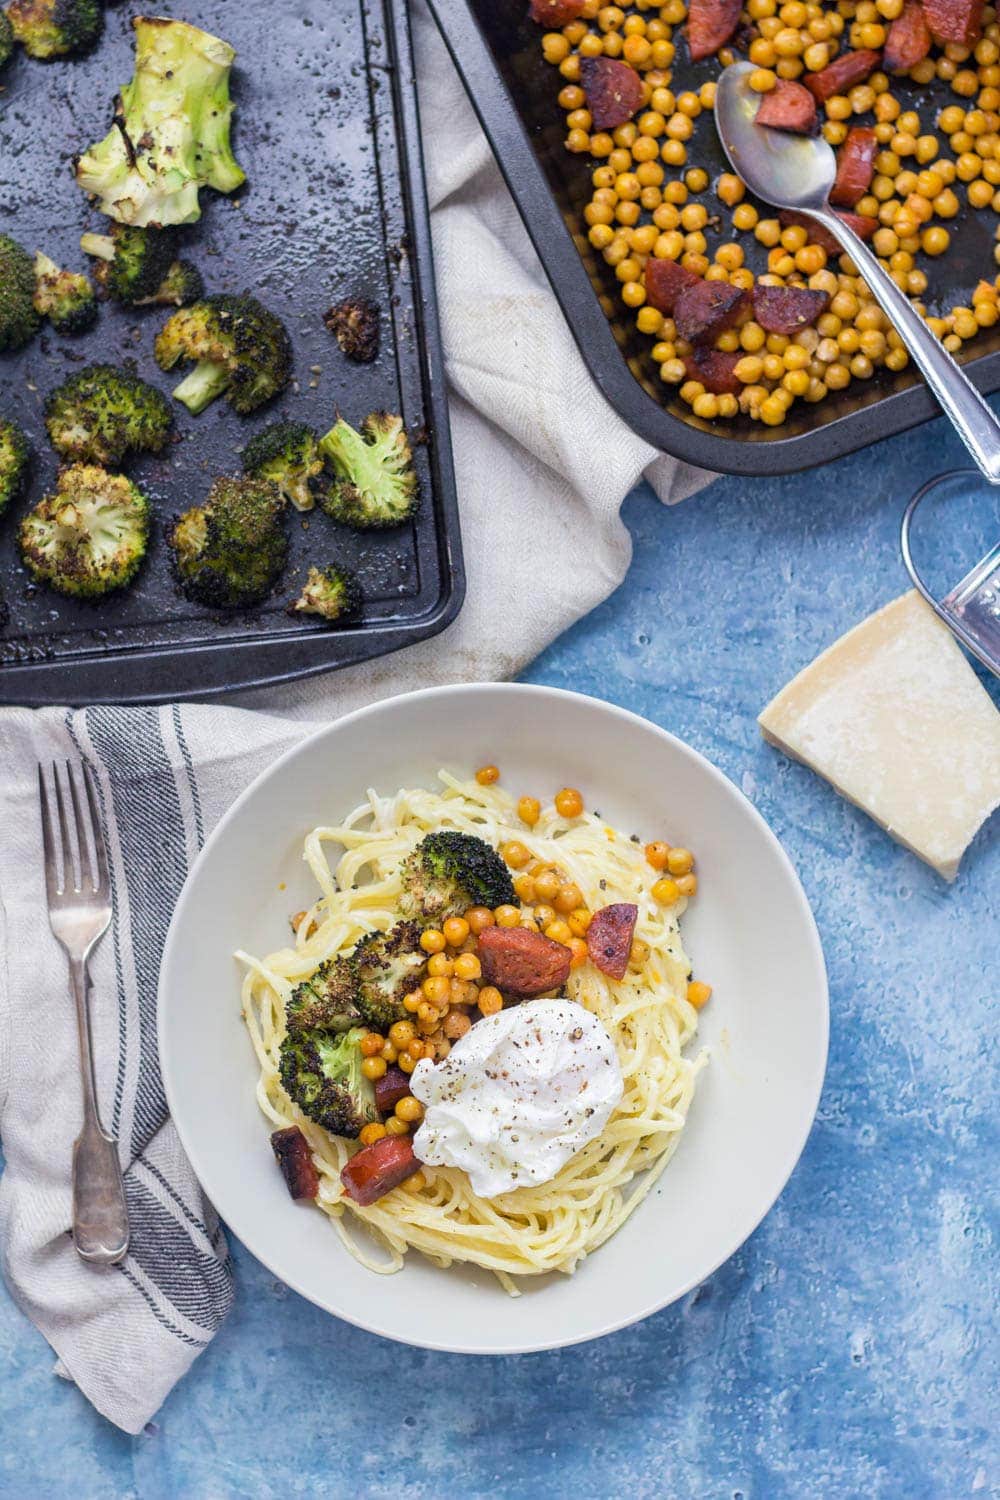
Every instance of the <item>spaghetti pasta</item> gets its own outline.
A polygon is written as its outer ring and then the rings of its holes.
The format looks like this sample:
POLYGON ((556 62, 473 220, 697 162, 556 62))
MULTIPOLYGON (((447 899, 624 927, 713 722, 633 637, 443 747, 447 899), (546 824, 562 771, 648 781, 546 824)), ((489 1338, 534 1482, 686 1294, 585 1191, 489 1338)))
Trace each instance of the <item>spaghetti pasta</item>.
POLYGON ((590 812, 567 820, 550 805, 527 830, 507 792, 441 772, 441 790, 409 789, 385 797, 374 792, 339 825, 314 828, 305 839, 304 856, 321 894, 299 924, 294 945, 259 959, 243 952, 243 1014, 261 1067, 256 1096, 273 1129, 297 1125, 307 1137, 321 1179, 316 1204, 334 1220, 349 1250, 376 1272, 396 1272, 408 1250, 417 1250, 442 1266, 461 1260, 491 1270, 516 1295, 516 1277, 571 1271, 620 1227, 658 1180, 680 1138, 703 1057, 684 1056, 697 1028, 697 1012, 685 997, 691 969, 678 932, 685 901, 663 908, 650 896, 651 872, 638 845, 590 812), (465 1173, 451 1168, 424 1168, 427 1184, 417 1193, 395 1190, 365 1208, 344 1195, 339 1175, 357 1144, 332 1135, 301 1113, 286 1094, 279 1077, 279 1051, 285 1028, 285 1006, 294 988, 325 960, 351 948, 365 933, 389 928, 397 918, 401 864, 427 833, 442 828, 476 834, 496 849, 511 839, 526 845, 533 858, 558 867, 580 890, 590 910, 620 900, 638 905, 637 936, 649 951, 618 983, 608 979, 591 963, 572 970, 564 992, 600 1018, 617 1046, 625 1092, 601 1135, 590 1141, 549 1181, 484 1200, 475 1196, 465 1173), (359 1222, 387 1249, 382 1260, 358 1243, 350 1230, 359 1222), (332 867, 327 849, 340 850, 332 867))

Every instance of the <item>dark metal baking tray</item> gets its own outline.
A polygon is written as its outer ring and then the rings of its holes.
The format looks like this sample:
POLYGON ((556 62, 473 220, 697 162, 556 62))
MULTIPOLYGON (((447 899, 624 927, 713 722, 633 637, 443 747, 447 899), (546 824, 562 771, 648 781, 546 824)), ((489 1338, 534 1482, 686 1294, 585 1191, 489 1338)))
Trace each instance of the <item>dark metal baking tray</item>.
MULTIPOLYGON (((768 428, 742 417, 731 423, 699 420, 660 378, 650 353, 654 340, 635 331, 634 314, 623 306, 613 271, 589 245, 582 213, 590 197, 592 158, 565 151, 564 116, 557 103, 560 75, 540 55, 541 28, 527 19, 528 0, 428 0, 590 372, 611 405, 638 434, 659 449, 707 469, 746 475, 779 474, 819 465, 914 426, 939 412, 917 373, 880 371, 868 382, 857 381, 814 406, 796 403, 782 428, 768 428)), ((947 255, 936 262, 921 258, 930 279, 926 300, 935 309, 966 301, 979 278, 994 273, 992 215, 965 212, 949 225, 954 241, 947 255)), ((977 387, 988 394, 1000 389, 1000 328, 999 324, 965 347, 963 362, 977 387)), ((710 110, 700 116, 689 146, 688 165, 704 166, 711 180, 726 169, 710 110)), ((672 89, 694 89, 719 73, 717 60, 690 63, 683 27, 676 29, 672 89)), ((894 80, 894 91, 926 111, 929 93, 941 105, 955 101, 943 84, 930 90, 894 80)), ((710 248, 728 235, 729 213, 710 190, 700 200, 722 220, 718 230, 706 230, 710 248)), ((752 269, 765 270, 766 252, 749 233, 736 236, 752 269)))
MULTIPOLYGON (((14 544, 17 517, 47 489, 58 467, 41 421, 45 393, 84 362, 133 360, 140 374, 168 391, 172 382, 154 364, 151 345, 167 311, 104 305, 97 329, 76 341, 44 333, 19 355, 0 357, 0 409, 26 427, 36 454, 30 494, 0 531, 0 577, 12 618, 0 641, 0 700, 23 703, 164 700, 283 680, 378 656, 435 634, 453 619, 463 601, 464 585, 406 0, 186 0, 169 12, 224 37, 237 49, 235 150, 248 182, 232 199, 204 193, 202 220, 190 230, 188 250, 213 290, 251 290, 285 319, 293 339, 296 388, 247 420, 219 400, 197 419, 176 406, 178 440, 163 459, 143 458, 129 469, 154 500, 158 521, 151 556, 132 590, 90 606, 30 586, 14 544), (254 613, 220 617, 183 599, 173 584, 163 532, 171 516, 203 498, 213 475, 239 471, 238 451, 263 424, 288 414, 326 430, 337 408, 355 424, 377 407, 401 411, 412 434, 423 499, 415 525, 362 535, 337 526, 319 511, 290 515, 290 565, 272 601, 254 613), (368 599, 362 625, 338 631, 284 613, 310 564, 336 553, 357 567, 368 599), (337 296, 360 290, 373 294, 383 310, 381 356, 369 367, 350 363, 322 324, 322 313, 337 296)), ((89 57, 43 64, 20 55, 5 73, 0 98, 0 227, 70 266, 83 267, 79 235, 104 225, 72 181, 71 157, 108 129, 112 95, 131 76, 133 7, 108 9, 106 37, 89 57)))

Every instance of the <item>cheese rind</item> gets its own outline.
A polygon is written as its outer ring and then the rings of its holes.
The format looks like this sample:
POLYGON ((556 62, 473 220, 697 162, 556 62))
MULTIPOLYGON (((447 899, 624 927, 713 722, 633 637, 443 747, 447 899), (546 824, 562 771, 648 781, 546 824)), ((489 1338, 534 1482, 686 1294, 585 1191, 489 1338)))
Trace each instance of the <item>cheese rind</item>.
POLYGON ((909 591, 851 630, 808 666, 772 700, 757 719, 765 738, 830 781, 839 793, 871 815, 889 834, 952 881, 964 852, 981 825, 1000 804, 1000 714, 947 627, 916 591, 909 591))

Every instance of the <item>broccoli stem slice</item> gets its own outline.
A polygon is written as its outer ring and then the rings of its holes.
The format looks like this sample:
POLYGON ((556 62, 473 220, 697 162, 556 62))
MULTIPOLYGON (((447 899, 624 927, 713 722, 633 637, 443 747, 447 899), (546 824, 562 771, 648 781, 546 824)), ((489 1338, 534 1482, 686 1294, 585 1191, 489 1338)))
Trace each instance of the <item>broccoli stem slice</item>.
POLYGON ((98 258, 110 263, 115 259, 116 249, 114 240, 111 236, 94 233, 85 233, 80 240, 80 246, 84 253, 94 258, 98 258))
POLYGON ((173 391, 174 398, 183 403, 193 415, 199 414, 214 400, 225 392, 230 382, 230 375, 226 366, 213 361, 204 360, 197 363, 192 371, 173 391))

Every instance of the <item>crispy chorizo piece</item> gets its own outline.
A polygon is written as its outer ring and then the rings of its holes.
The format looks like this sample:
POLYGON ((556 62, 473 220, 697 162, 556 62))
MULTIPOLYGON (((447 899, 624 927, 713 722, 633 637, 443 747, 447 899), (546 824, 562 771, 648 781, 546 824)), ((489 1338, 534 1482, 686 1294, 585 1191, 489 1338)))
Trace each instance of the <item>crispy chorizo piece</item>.
POLYGON ((369 1206, 416 1172, 420 1164, 416 1157, 409 1137, 387 1135, 371 1145, 363 1148, 350 1159, 341 1172, 341 1180, 347 1195, 360 1205, 369 1206))
POLYGON ((558 29, 581 16, 584 6, 584 0, 532 0, 529 13, 530 20, 549 29, 558 29))
POLYGON ((637 906, 630 903, 615 903, 600 909, 594 913, 587 931, 587 943, 589 955, 596 967, 611 978, 621 981, 627 969, 638 912, 637 906))
POLYGON ((569 948, 529 929, 493 926, 484 930, 478 936, 478 953, 485 982, 517 998, 529 998, 564 985, 570 971, 571 954, 569 948))
POLYGON ((595 132, 612 130, 625 123, 636 113, 642 103, 644 90, 641 76, 627 64, 607 57, 583 58, 580 63, 580 80, 585 93, 595 132))
POLYGON ((713 55, 731 38, 739 23, 742 0, 689 0, 687 29, 689 52, 692 61, 698 61, 713 55))
POLYGON ((758 283, 753 287, 753 308, 755 321, 767 332, 789 336, 814 323, 825 310, 829 302, 829 293, 804 287, 763 285, 758 283))
POLYGON ((673 315, 678 336, 691 343, 707 342, 726 329, 738 322, 750 305, 750 298, 745 290, 720 281, 709 281, 699 278, 698 282, 681 290, 676 298, 673 315))
POLYGON ((890 25, 883 52, 883 67, 887 72, 900 73, 908 71, 927 56, 932 44, 932 38, 920 0, 907 0, 902 12, 890 25))
POLYGON ((982 29, 983 0, 923 0, 924 15, 934 39, 943 44, 951 43, 969 45, 980 36, 982 29))
POLYGON ((293 1199, 315 1198, 319 1187, 319 1176, 306 1138, 299 1127, 292 1126, 274 1132, 271 1136, 271 1144, 279 1166, 285 1179, 290 1195, 293 1199))
POLYGON ((870 49, 845 52, 820 72, 805 75, 804 84, 819 102, 824 102, 835 94, 845 94, 853 86, 864 81, 879 65, 880 53, 870 49))
POLYGON ((648 304, 668 316, 673 314, 676 298, 684 288, 695 284, 702 279, 697 274, 675 261, 651 257, 646 262, 644 277, 646 296, 648 304))
POLYGON ((392 1112, 397 1102, 410 1093, 410 1085, 408 1075, 396 1065, 390 1065, 383 1076, 374 1081, 375 1104, 380 1113, 385 1114, 392 1112))
MULTIPOLYGON (((824 249, 829 257, 843 253, 843 246, 826 227, 807 215, 791 210, 782 210, 779 214, 779 221, 782 226, 800 225, 808 231, 810 241, 824 249)), ((847 224, 864 240, 869 240, 880 222, 876 218, 847 212, 838 212, 837 217, 847 224)))
POLYGON ((814 134, 817 127, 817 111, 816 102, 811 93, 800 83, 788 80, 779 80, 771 91, 763 95, 755 119, 756 124, 805 135, 814 134))
POLYGON ((707 391, 716 394, 738 394, 743 385, 734 372, 736 365, 744 355, 744 351, 730 352, 697 346, 685 360, 685 366, 689 377, 701 383, 707 391))
POLYGON ((871 183, 874 171, 874 162, 878 149, 878 142, 874 129, 867 127, 851 127, 837 154, 837 174, 830 196, 831 205, 851 209, 867 191, 871 183))

